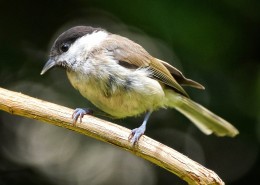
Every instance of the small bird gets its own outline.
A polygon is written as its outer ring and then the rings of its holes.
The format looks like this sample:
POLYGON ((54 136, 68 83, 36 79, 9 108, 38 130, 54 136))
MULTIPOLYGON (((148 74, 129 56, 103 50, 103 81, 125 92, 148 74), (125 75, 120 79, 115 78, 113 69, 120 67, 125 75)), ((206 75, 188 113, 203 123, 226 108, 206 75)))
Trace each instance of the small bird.
MULTIPOLYGON (((144 120, 140 127, 133 129, 129 137, 129 141, 135 144, 144 133, 146 129, 147 122, 152 112, 161 108, 173 108, 183 114, 199 128, 204 133, 208 135, 213 133, 219 136, 228 136, 233 137, 239 133, 237 129, 231 124, 190 99, 182 86, 189 86, 200 89, 205 89, 201 84, 185 77, 180 71, 166 62, 158 59, 152 56, 140 45, 125 37, 111 33, 101 28, 95 28, 88 26, 77 26, 69 29, 60 35, 55 41, 51 49, 48 61, 41 71, 41 75, 53 67, 58 66, 65 68, 67 73, 68 78, 73 87, 79 91, 83 97, 87 99, 100 109, 115 118, 122 118, 141 115, 140 114, 146 113, 144 120)), ((86 114, 92 114, 92 110, 85 108, 76 108, 72 116, 74 124, 86 114)))

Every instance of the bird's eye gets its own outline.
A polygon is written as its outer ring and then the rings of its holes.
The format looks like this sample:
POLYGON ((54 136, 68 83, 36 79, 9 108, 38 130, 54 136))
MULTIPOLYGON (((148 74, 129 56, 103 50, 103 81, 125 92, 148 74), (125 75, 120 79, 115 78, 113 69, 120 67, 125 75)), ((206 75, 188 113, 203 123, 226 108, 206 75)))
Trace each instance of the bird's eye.
POLYGON ((68 43, 65 43, 61 45, 60 50, 63 52, 67 52, 70 46, 68 43))

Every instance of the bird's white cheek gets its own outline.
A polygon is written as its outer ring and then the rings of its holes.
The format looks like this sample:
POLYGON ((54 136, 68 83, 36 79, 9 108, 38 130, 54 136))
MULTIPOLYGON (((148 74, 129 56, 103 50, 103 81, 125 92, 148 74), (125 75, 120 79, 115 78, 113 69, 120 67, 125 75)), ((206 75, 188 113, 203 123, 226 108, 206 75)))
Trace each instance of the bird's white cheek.
POLYGON ((80 53, 73 52, 69 51, 71 52, 62 53, 64 54, 60 55, 58 59, 55 60, 59 62, 57 63, 60 63, 63 67, 67 67, 66 68, 75 70, 75 69, 79 68, 82 62, 81 63, 82 59, 82 56, 78 54, 80 53))
POLYGON ((82 61, 86 61, 93 50, 95 48, 99 45, 104 41, 108 34, 106 32, 100 31, 99 32, 95 32, 91 34, 88 34, 80 38, 73 44, 71 46, 69 50, 66 55, 67 58, 70 58, 70 60, 82 61))

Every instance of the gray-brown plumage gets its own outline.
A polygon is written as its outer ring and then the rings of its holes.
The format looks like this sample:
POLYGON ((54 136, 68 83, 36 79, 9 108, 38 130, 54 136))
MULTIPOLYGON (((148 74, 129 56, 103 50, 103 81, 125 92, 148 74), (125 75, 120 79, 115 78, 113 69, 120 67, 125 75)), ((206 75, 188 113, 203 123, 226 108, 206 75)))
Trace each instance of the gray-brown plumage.
MULTIPOLYGON (((214 114, 202 106, 192 101, 182 86, 189 86, 200 89, 205 89, 201 84, 185 77, 180 71, 169 64, 150 55, 143 47, 132 41, 124 37, 110 33, 102 29, 83 26, 78 26, 70 29, 60 35, 54 43, 50 53, 50 58, 44 67, 41 73, 41 75, 54 66, 61 66, 65 68, 69 79, 72 85, 86 98, 103 111, 117 118, 122 118, 130 116, 135 116, 147 112, 143 123, 140 127, 133 130, 130 136, 131 142, 136 143, 145 130, 147 121, 152 111, 162 108, 170 107, 174 108, 183 114, 195 124, 200 130, 206 134, 214 133, 219 136, 234 136, 238 134, 238 130, 228 122, 214 114)), ((82 117, 90 111, 77 108, 73 115, 74 121, 82 117)))

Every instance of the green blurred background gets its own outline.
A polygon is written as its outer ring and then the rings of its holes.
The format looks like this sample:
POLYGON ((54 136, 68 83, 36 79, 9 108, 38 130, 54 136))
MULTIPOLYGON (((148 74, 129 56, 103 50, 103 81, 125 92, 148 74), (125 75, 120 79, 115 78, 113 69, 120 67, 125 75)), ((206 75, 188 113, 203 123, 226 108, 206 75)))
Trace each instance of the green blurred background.
MULTIPOLYGON (((240 134, 235 138, 220 138, 213 136, 205 136, 185 118, 174 110, 161 110, 153 114, 148 125, 147 135, 181 152, 216 172, 227 184, 255 184, 260 170, 259 144, 260 140, 260 73, 259 66, 260 1, 247 1, 239 0, 235 1, 221 0, 217 1, 165 0, 138 1, 98 0, 74 1, 70 0, 20 1, 7 1, 1 0, 0 8, 0 86, 49 101, 73 108, 80 107, 94 107, 82 97, 71 87, 63 70, 55 69, 43 76, 38 75, 48 58, 48 52, 52 43, 56 36, 69 27, 77 25, 89 25, 102 27, 112 32, 126 36, 144 46, 151 54, 172 64, 181 70, 186 76, 204 84, 207 90, 186 89, 192 98, 232 123, 240 130, 240 134)), ((100 185, 107 184, 134 185, 144 184, 149 185, 186 184, 174 175, 146 161, 118 148, 75 133, 71 131, 50 125, 0 112, 0 184, 44 184, 48 185, 65 184, 88 184, 100 185)), ((132 129, 142 122, 143 117, 112 121, 132 129)))

